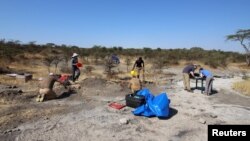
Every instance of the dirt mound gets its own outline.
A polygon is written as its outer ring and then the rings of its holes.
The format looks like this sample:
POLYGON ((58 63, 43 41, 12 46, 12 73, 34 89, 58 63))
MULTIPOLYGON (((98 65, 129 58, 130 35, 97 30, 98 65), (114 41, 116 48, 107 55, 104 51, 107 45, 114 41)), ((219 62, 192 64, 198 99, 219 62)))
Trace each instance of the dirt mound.
POLYGON ((80 84, 84 87, 105 87, 107 82, 108 81, 103 79, 97 78, 87 78, 80 84))
POLYGON ((104 96, 115 96, 124 95, 130 93, 130 90, 125 86, 122 84, 126 81, 108 81, 104 79, 96 78, 88 78, 84 80, 79 84, 83 87, 82 88, 80 94, 84 95, 88 95, 104 96))

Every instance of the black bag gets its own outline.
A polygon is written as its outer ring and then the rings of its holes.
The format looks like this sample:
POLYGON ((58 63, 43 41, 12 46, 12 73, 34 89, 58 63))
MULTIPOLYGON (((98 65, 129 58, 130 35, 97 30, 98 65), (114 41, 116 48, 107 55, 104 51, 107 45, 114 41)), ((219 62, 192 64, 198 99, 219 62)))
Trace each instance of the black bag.
POLYGON ((144 104, 145 104, 145 97, 141 95, 129 94, 128 95, 127 94, 125 98, 126 102, 126 106, 134 108, 136 108, 144 104))

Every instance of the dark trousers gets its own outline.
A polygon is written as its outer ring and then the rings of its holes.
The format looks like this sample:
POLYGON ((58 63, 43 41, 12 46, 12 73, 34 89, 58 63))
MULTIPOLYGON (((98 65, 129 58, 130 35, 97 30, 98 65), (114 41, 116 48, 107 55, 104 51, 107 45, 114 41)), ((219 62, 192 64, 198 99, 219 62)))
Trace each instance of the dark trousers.
POLYGON ((207 76, 206 81, 205 94, 209 95, 210 94, 212 93, 212 89, 213 77, 208 77, 207 76))
POLYGON ((80 75, 80 71, 78 67, 74 66, 72 66, 72 79, 74 83, 76 79, 77 80, 78 79, 80 75))

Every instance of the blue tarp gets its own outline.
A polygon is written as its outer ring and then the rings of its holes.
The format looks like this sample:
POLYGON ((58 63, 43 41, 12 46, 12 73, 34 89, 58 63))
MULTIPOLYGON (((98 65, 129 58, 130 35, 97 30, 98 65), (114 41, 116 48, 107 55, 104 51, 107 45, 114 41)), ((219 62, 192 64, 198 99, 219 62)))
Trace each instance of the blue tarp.
POLYGON ((146 103, 145 104, 138 107, 133 111, 132 111, 134 115, 140 116, 151 117, 156 116, 160 118, 167 118, 169 115, 169 108, 170 100, 168 98, 166 93, 162 93, 156 96, 150 93, 149 89, 143 89, 138 92, 137 91, 137 95, 141 95, 145 96, 146 103))

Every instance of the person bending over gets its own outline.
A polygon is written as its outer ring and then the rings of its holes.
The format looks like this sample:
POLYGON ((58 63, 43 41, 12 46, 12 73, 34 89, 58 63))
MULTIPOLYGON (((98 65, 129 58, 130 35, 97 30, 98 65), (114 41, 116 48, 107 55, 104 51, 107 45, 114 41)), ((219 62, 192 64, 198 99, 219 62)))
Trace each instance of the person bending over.
POLYGON ((195 77, 194 72, 197 67, 197 65, 191 64, 192 65, 188 65, 183 69, 182 73, 183 71, 183 78, 184 90, 187 90, 189 92, 193 92, 190 87, 190 75, 193 77, 195 77))

